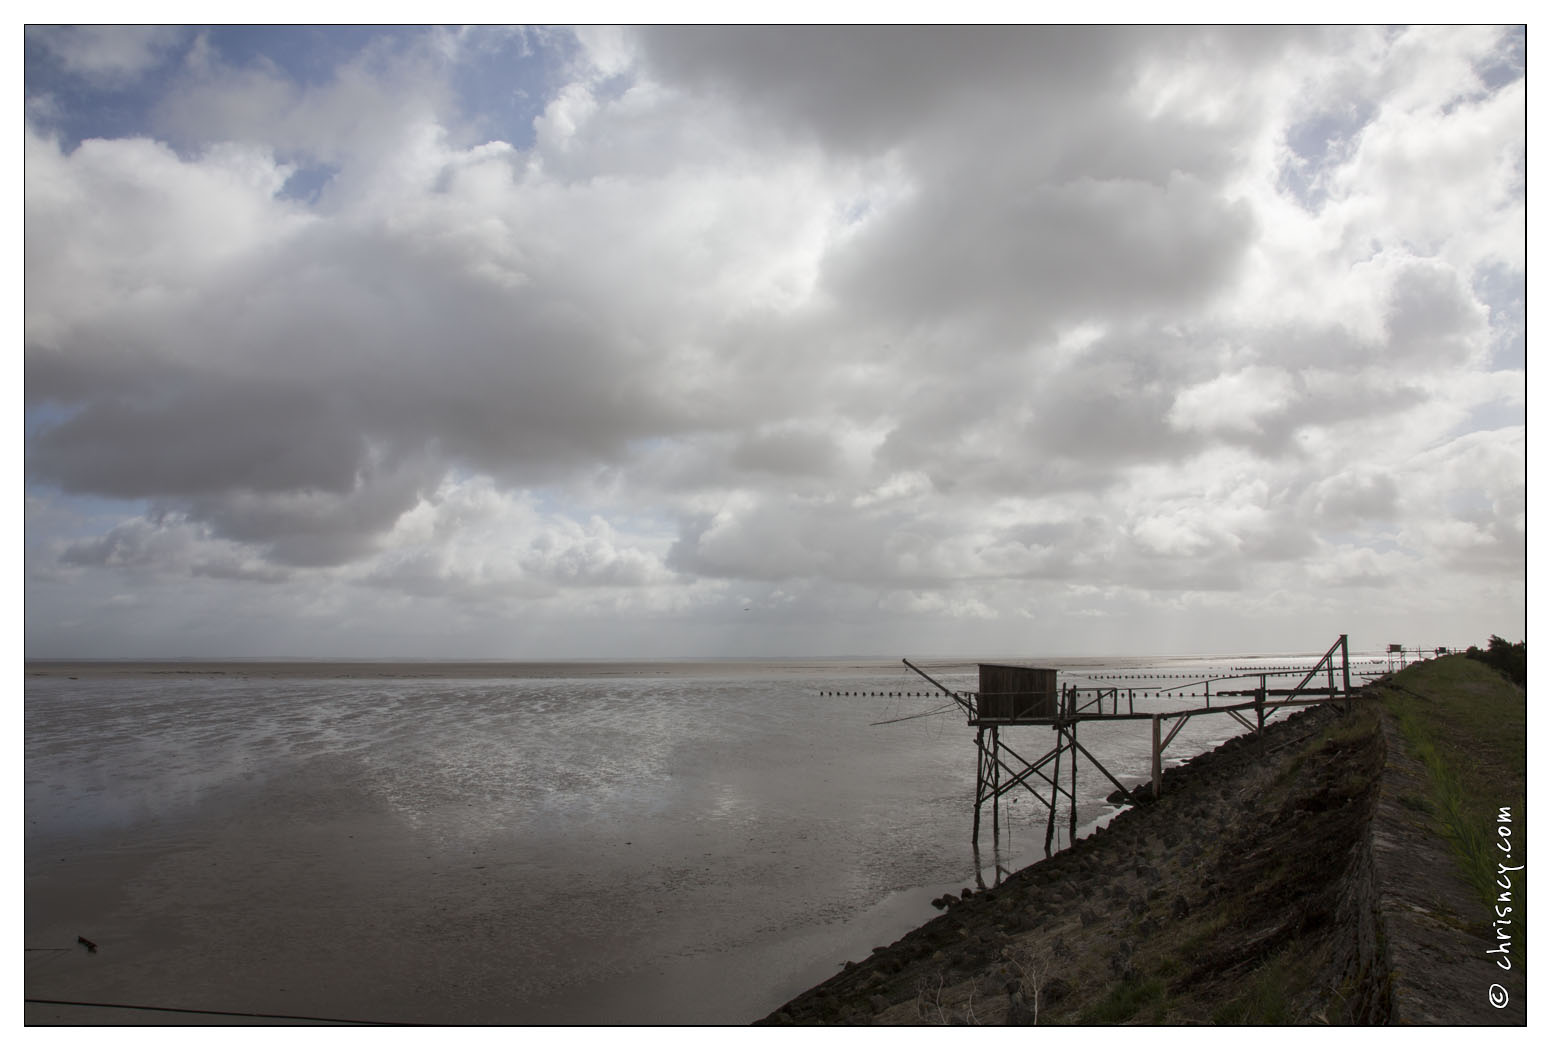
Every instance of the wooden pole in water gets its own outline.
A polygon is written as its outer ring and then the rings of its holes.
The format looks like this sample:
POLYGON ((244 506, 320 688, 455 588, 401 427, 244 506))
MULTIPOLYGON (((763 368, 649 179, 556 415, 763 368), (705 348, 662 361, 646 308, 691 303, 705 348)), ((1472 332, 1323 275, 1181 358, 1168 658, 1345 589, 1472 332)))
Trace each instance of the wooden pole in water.
POLYGON ((976 783, 972 842, 978 846, 978 838, 979 834, 985 772, 984 749, 984 727, 978 727, 976 741, 977 749, 977 776, 976 783))
POLYGON ((1058 789, 1060 774, 1061 755, 1063 748, 1063 730, 1058 723, 1055 728, 1057 735, 1054 763, 1054 775, 1052 779, 1052 788, 1045 840, 1045 856, 1050 857, 1058 797, 1058 789))
POLYGON ((1344 633, 1340 638, 1340 645, 1342 657, 1343 685, 1343 698, 1344 710, 1350 710, 1350 685, 1349 670, 1348 637, 1344 633))
POLYGON ((999 751, 999 729, 993 725, 991 729, 992 753, 993 831, 993 843, 995 848, 999 850, 999 811, 1001 772, 1001 765, 999 751))
POLYGON ((1069 848, 1075 845, 1075 837, 1077 825, 1077 751, 1076 744, 1077 724, 1074 720, 1069 727, 1069 736, 1072 748, 1072 755, 1070 777, 1070 793, 1069 848))
POLYGON ((1162 768, 1161 761, 1161 718, 1160 714, 1154 714, 1151 719, 1152 731, 1152 776, 1153 794, 1155 799, 1161 797, 1162 768))
POLYGON ((1265 704, 1267 693, 1266 684, 1266 675, 1261 675, 1261 687, 1256 691, 1257 738, 1262 753, 1265 747, 1264 731, 1265 721, 1265 704))

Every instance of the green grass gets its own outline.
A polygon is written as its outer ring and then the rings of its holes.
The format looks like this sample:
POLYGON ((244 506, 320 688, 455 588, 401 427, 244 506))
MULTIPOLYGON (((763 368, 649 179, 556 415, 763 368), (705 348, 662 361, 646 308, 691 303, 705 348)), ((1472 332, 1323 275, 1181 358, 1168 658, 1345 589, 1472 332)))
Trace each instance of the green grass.
POLYGON ((1287 1025, 1293 1022, 1292 1012, 1287 1000, 1287 989, 1301 986, 1306 977, 1298 973, 1290 952, 1284 952, 1263 964, 1246 979, 1242 993, 1213 1012, 1212 1023, 1218 1025, 1287 1025))
POLYGON ((1145 979, 1139 978, 1124 980, 1113 985, 1103 1000, 1084 1011, 1078 1020, 1081 1025, 1109 1025, 1127 1022, 1136 1017, 1143 1009, 1149 1007, 1162 1008, 1165 994, 1165 983, 1159 978, 1153 977, 1145 979))
POLYGON ((1474 790, 1495 793, 1507 788, 1523 795, 1526 751, 1526 692, 1504 679, 1487 666, 1457 655, 1411 665, 1393 678, 1394 685, 1410 691, 1385 690, 1385 700, 1391 711, 1408 710, 1430 738, 1448 744, 1450 750, 1481 769, 1463 771, 1467 790, 1475 780, 1474 790))
POLYGON ((1281 768, 1275 779, 1275 784, 1281 786, 1291 782, 1306 762, 1327 749, 1339 749, 1360 744, 1371 739, 1377 729, 1376 716, 1365 707, 1360 707, 1355 711, 1329 726, 1298 750, 1297 754, 1281 768))
POLYGON ((1487 834, 1487 811, 1480 800, 1468 798, 1457 771, 1455 759, 1448 754, 1446 745, 1441 746, 1432 739, 1421 719, 1412 712, 1402 709, 1396 713, 1397 723, 1412 752, 1426 767, 1428 778, 1428 811, 1448 840, 1463 873, 1481 898, 1489 903, 1494 899, 1497 855, 1487 834))
MULTIPOLYGON (((1480 662, 1453 656, 1411 665, 1393 678, 1391 686, 1380 689, 1381 700, 1393 717, 1412 754, 1423 764, 1427 773, 1426 809, 1437 831, 1447 840, 1463 876, 1490 907, 1498 899, 1498 864, 1505 857, 1497 847, 1498 808, 1512 807, 1512 862, 1522 864, 1527 852, 1526 797, 1526 692, 1480 662)), ((1523 961, 1525 884, 1522 872, 1514 874, 1515 937, 1512 955, 1516 963, 1523 961)), ((1416 809, 1414 798, 1402 801, 1416 809)))

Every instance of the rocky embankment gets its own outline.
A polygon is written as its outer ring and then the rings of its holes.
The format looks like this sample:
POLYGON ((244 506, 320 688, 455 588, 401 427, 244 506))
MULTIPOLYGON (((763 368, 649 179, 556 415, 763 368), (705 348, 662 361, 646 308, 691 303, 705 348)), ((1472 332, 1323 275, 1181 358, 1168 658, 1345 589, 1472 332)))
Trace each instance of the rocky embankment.
MULTIPOLYGON (((962 896, 941 915, 764 1018, 765 1024, 1172 1024, 1460 1022, 1510 1022, 1487 1009, 1432 1002, 1392 975, 1425 975, 1426 967, 1397 967, 1386 939, 1386 918, 1422 910, 1411 898, 1435 899, 1449 880, 1446 865, 1407 890, 1394 884, 1408 870, 1403 859, 1429 833, 1396 813, 1389 752, 1399 748, 1376 703, 1356 700, 1348 713, 1332 705, 1307 710, 1166 771, 1161 798, 1129 809, 1073 848, 1015 874, 993 889, 962 896), (1375 849, 1375 819, 1385 823, 1375 849)), ((1444 966, 1460 963, 1470 946, 1435 947, 1444 966)), ((1448 937, 1441 924, 1426 937, 1448 937)))

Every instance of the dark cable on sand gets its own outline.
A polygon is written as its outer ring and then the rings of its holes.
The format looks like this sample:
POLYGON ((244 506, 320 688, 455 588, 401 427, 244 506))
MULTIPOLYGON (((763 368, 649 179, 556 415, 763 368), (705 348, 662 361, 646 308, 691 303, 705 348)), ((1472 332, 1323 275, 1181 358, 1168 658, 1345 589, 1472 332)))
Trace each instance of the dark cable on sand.
POLYGON ((334 1018, 252 1012, 193 1009, 143 1005, 26 998, 25 1003, 43 1005, 116 1009, 202 1015, 355 1025, 418 1025, 423 1023, 389 1022, 370 1020, 334 1018))

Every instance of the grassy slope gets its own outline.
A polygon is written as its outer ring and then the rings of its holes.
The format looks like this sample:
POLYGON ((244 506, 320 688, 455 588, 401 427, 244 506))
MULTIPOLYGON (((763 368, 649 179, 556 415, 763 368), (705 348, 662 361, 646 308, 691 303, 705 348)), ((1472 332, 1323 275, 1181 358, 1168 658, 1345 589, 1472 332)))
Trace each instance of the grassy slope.
MULTIPOLYGON (((1457 655, 1409 666, 1377 689, 1381 701, 1396 721, 1413 754, 1428 768, 1429 798, 1417 802, 1431 816, 1436 831, 1448 841, 1462 873, 1486 903, 1495 901, 1497 865, 1502 858, 1497 833, 1499 807, 1513 808, 1511 844, 1515 862, 1522 862, 1527 846, 1525 818, 1527 749, 1525 690, 1481 662, 1457 655)), ((1514 956, 1522 962, 1523 938, 1514 940, 1514 956)))
POLYGON ((1266 758, 1239 800, 1249 820, 1223 844, 1216 887, 1206 906, 1172 922, 1137 946, 1137 977, 1114 984, 1102 1000, 1076 1013, 1052 1012, 1051 1021, 1090 1024, 1150 1023, 1159 1024, 1277 1025, 1357 1021, 1354 983, 1367 976, 1351 976, 1341 989, 1331 990, 1328 979, 1341 968, 1331 936, 1342 887, 1348 878, 1349 846, 1360 830, 1378 768, 1377 723, 1371 710, 1360 709, 1325 726, 1290 754, 1266 758))

